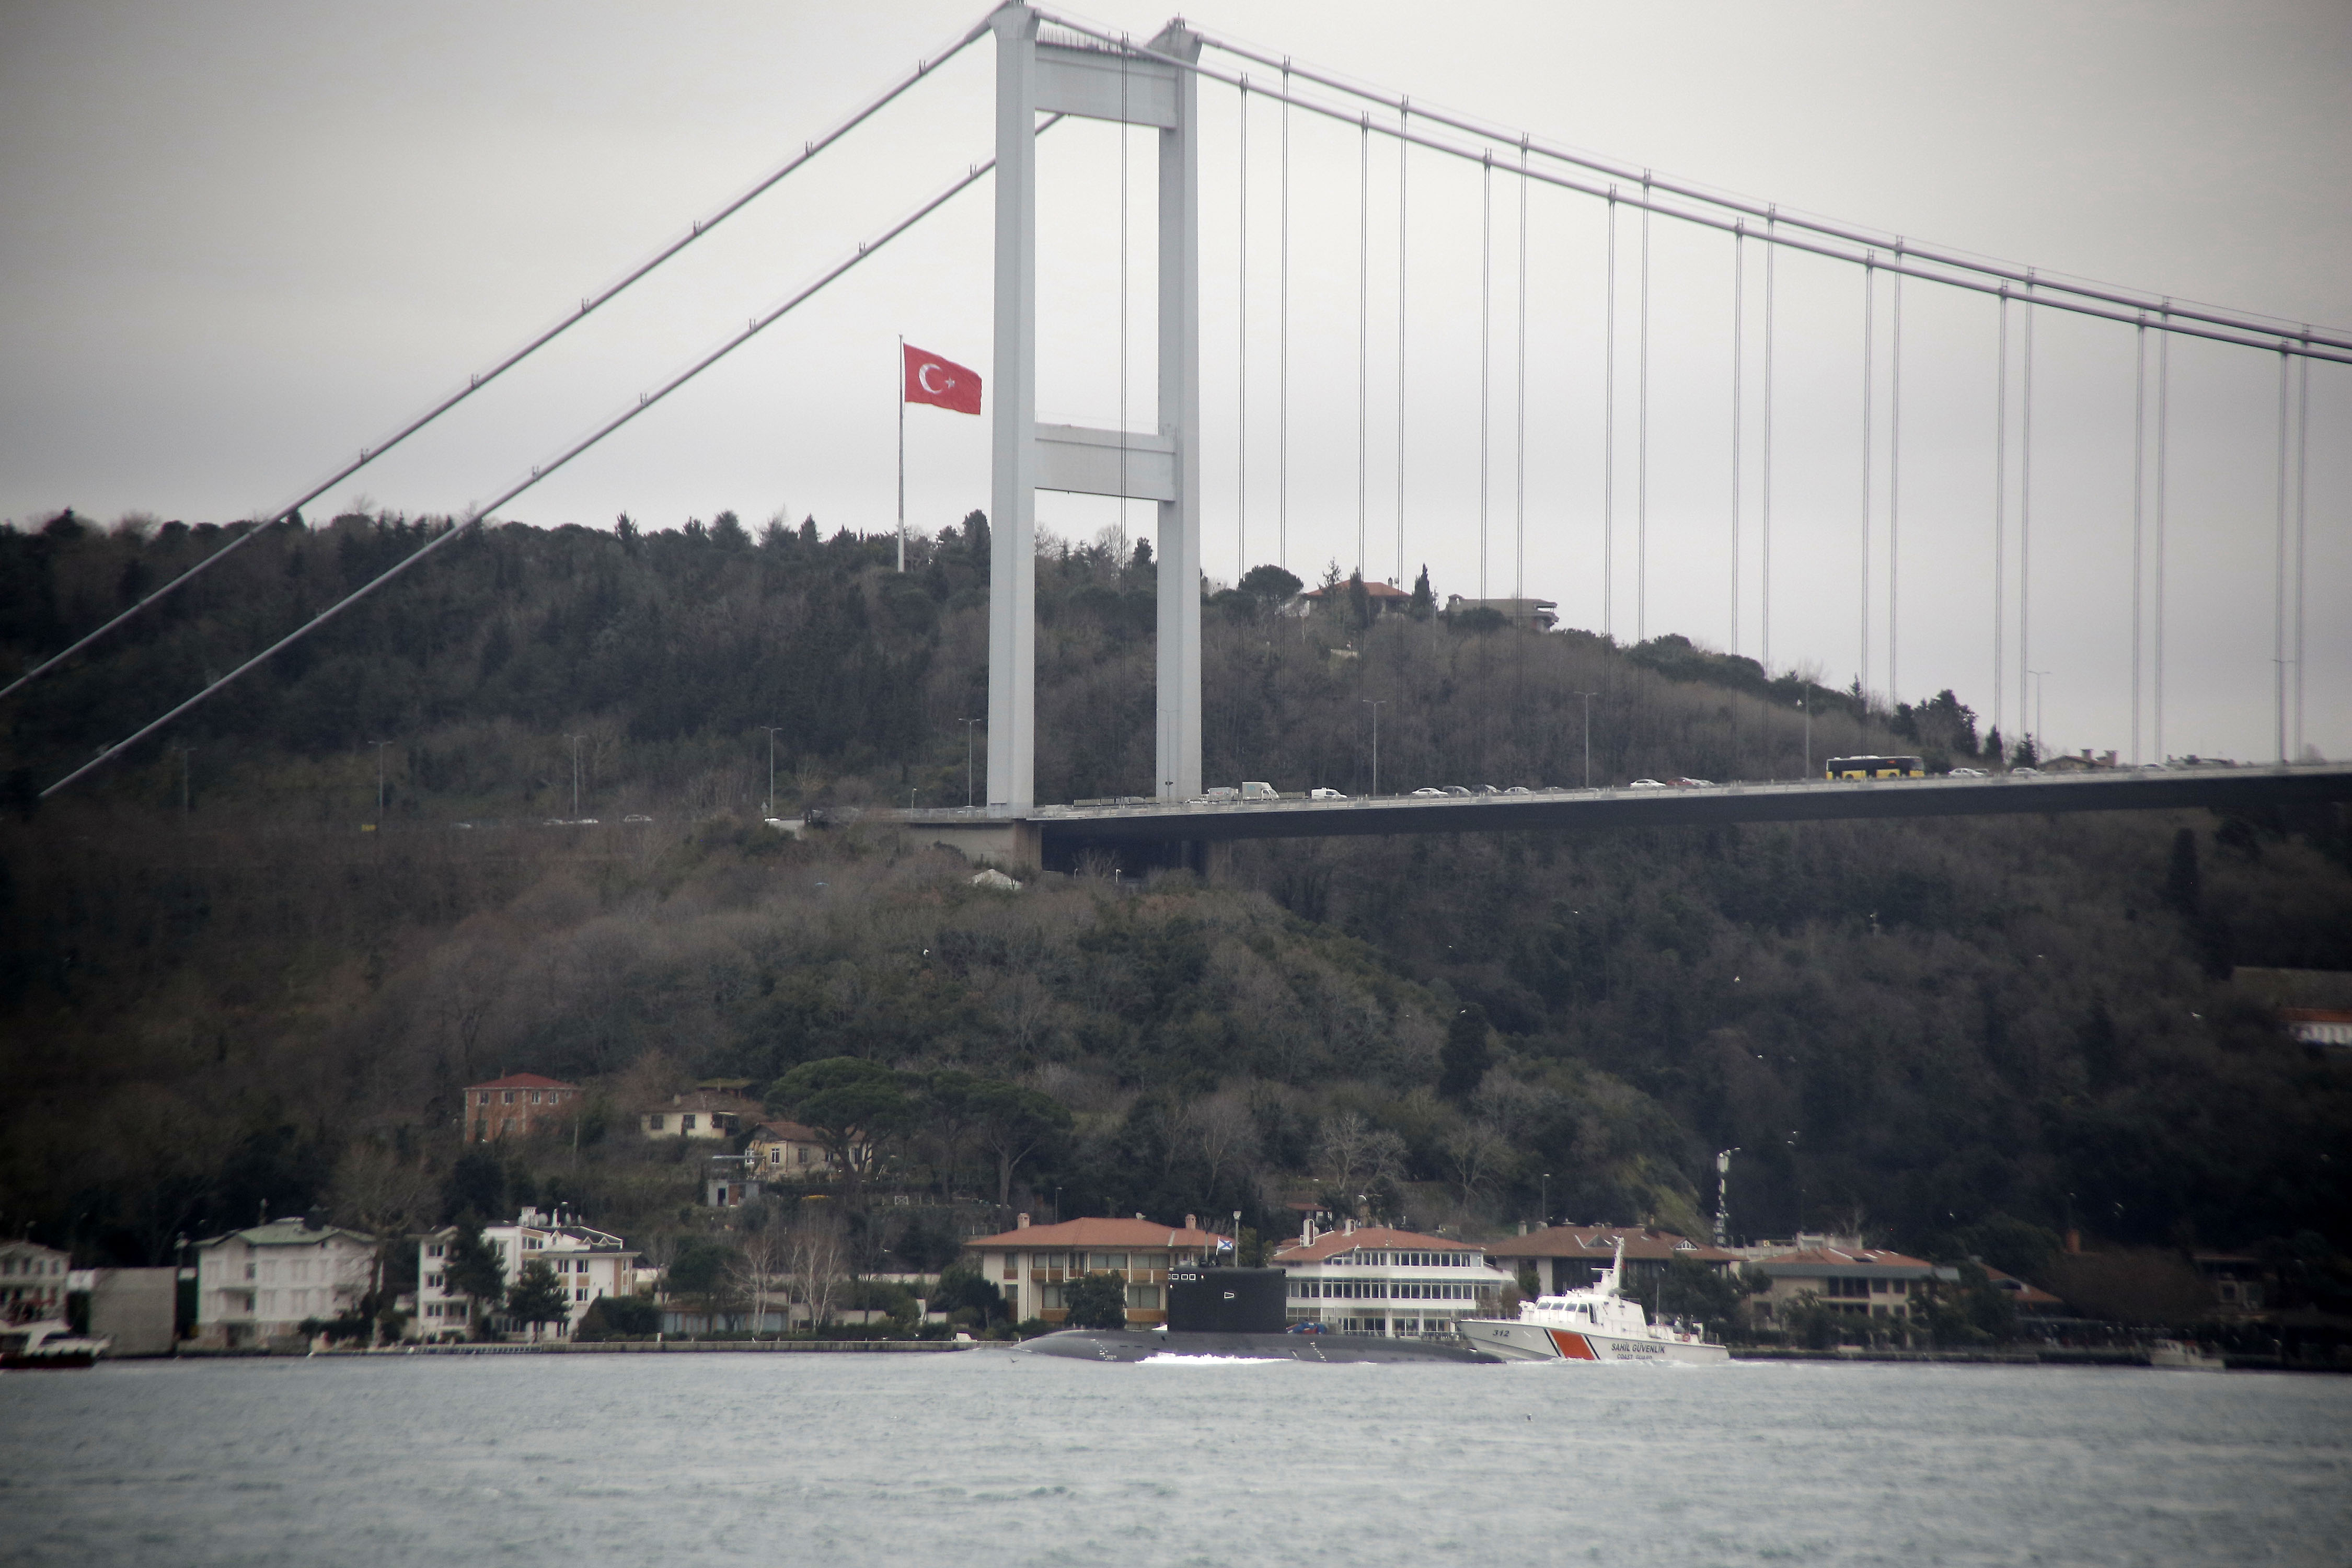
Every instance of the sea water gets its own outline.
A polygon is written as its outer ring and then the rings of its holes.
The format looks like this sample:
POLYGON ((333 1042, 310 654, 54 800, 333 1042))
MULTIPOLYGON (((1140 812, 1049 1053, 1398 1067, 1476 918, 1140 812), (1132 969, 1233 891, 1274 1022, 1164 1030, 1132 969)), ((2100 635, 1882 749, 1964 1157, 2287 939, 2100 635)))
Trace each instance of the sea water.
POLYGON ((334 1358, 138 1363, 0 1376, 0 1562, 79 1564, 863 1564, 940 1568, 981 1564, 1801 1563, 1969 1564, 2342 1563, 2352 1560, 2352 1378, 1951 1365, 1312 1365, 1250 1363, 1096 1364, 991 1350, 940 1355, 723 1354, 334 1358))

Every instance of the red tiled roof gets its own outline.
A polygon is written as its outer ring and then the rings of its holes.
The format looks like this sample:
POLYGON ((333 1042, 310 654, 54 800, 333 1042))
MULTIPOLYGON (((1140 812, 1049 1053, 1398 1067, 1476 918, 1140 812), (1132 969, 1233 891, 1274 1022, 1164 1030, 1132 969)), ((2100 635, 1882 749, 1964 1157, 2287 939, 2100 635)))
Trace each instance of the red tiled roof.
POLYGON ((763 1122, 754 1129, 752 1134, 753 1141, 766 1140, 812 1143, 820 1143, 824 1141, 812 1130, 799 1123, 787 1121, 772 1121, 763 1122))
POLYGON ((1308 1246, 1288 1245, 1276 1250, 1273 1261, 1297 1263, 1318 1262, 1358 1248, 1388 1249, 1486 1251, 1485 1247, 1455 1239, 1412 1233, 1381 1226, 1326 1234, 1308 1246))
POLYGON ((496 1080, 467 1086, 468 1089, 576 1089, 577 1085, 530 1073, 509 1074, 496 1080))
POLYGON ((992 1236, 966 1239, 965 1247, 996 1249, 1122 1247, 1204 1248, 1213 1247, 1220 1237, 1202 1229, 1166 1226, 1145 1220, 1087 1216, 1047 1226, 1031 1226, 992 1236))
POLYGON ((2064 1305, 2062 1299, 2040 1289, 2022 1279, 1988 1265, 1984 1268, 1990 1281, 1998 1288, 2005 1289, 2018 1306, 2041 1308, 2064 1305))
POLYGON ((1801 1268, 1791 1268, 1788 1266, 1850 1267, 1876 1266, 1925 1269, 1937 1267, 1926 1260, 1883 1248, 1851 1250, 1826 1247, 1759 1259, 1759 1266, 1771 1271, 1801 1272, 1801 1268))
POLYGON ((1486 1243, 1485 1249, 1490 1257, 1519 1258, 1566 1258, 1601 1262, 1613 1256, 1617 1238, 1623 1237, 1626 1258, 1656 1262, 1678 1256, 1706 1263, 1737 1262, 1737 1256, 1705 1243, 1695 1243, 1677 1234, 1652 1228, 1612 1226, 1556 1226, 1486 1243))
MULTIPOLYGON (((1410 591, 1400 589, 1384 582, 1366 581, 1363 587, 1368 598, 1378 600, 1392 599, 1408 600, 1412 595, 1410 591)), ((1309 599, 1319 599, 1326 596, 1326 590, 1318 588, 1306 592, 1298 596, 1309 599)), ((1344 595, 1349 585, 1343 583, 1336 585, 1330 592, 1344 595)))

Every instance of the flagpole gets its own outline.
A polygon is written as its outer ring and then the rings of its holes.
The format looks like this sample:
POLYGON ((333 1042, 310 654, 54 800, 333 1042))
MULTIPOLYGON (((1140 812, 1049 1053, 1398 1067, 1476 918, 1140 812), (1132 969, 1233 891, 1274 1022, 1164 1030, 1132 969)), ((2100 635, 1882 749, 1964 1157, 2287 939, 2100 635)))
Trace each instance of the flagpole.
POLYGON ((898 352, 896 376, 898 447, 898 540, 897 570, 902 574, 906 571, 905 463, 904 339, 902 335, 898 340, 898 352))

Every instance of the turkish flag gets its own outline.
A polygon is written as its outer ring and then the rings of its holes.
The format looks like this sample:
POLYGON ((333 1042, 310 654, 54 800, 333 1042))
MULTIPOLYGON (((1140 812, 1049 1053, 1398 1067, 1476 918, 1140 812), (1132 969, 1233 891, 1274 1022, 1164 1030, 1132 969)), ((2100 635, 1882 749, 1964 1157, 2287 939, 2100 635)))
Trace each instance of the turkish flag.
POLYGON ((976 416, 982 413, 982 378, 971 370, 908 344, 904 348, 904 401, 912 404, 926 404, 976 416))

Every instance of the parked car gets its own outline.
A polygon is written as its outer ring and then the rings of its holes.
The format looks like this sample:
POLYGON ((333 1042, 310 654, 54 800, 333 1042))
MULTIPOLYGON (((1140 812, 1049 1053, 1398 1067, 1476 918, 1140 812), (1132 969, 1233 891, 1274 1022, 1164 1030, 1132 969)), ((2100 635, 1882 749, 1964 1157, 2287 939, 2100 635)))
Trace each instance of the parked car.
POLYGON ((1309 790, 1309 800, 1322 801, 1345 800, 1349 798, 1347 795, 1335 789, 1325 787, 1317 787, 1309 790))
POLYGON ((1641 789, 1654 789, 1668 787, 1661 782, 1654 779, 1643 778, 1632 781, 1627 787, 1641 789))

